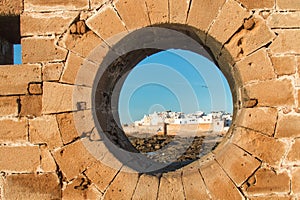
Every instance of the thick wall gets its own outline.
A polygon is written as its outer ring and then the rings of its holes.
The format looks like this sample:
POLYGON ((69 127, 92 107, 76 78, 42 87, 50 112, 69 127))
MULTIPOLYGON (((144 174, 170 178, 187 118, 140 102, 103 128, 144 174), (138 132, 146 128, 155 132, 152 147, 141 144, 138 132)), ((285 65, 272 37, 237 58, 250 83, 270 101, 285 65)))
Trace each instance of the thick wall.
POLYGON ((54 1, 34 0, 24 0, 20 11, 20 4, 11 7, 13 1, 1 1, 0 10, 2 14, 20 14, 23 65, 0 65, 0 195, 1 199, 226 199, 249 199, 253 200, 274 199, 300 199, 300 7, 299 0, 266 0, 262 1, 242 0, 192 0, 188 1, 170 0, 121 0, 117 1, 93 0, 58 0, 54 1), (102 61, 108 51, 118 40, 112 41, 108 39, 119 33, 125 36, 133 30, 161 23, 171 23, 180 24, 193 29, 197 36, 211 51, 230 84, 235 98, 235 120, 226 140, 209 156, 175 171, 156 176, 136 172, 127 168, 121 163, 103 146, 99 145, 96 149, 101 156, 96 158, 86 149, 85 142, 91 140, 95 131, 94 117, 91 113, 91 89, 98 64, 102 61), (97 62, 90 62, 85 59, 104 40, 103 55, 97 55, 97 62), (113 167, 106 165, 107 160, 114 162, 113 167), (76 85, 80 76, 81 86, 76 85), (85 66, 89 70, 81 70, 81 66, 85 66), (76 91, 80 93, 74 101, 76 91))

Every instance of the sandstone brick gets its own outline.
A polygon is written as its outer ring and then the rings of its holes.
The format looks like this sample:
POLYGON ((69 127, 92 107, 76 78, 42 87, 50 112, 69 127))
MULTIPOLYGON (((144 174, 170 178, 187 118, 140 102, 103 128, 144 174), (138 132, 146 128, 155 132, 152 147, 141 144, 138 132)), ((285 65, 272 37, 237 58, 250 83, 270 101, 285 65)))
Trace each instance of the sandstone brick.
POLYGON ((15 174, 7 176, 4 187, 4 195, 6 199, 61 199, 61 186, 58 178, 56 174, 52 173, 50 174, 15 174))
POLYGON ((179 171, 177 172, 169 172, 163 175, 160 180, 158 198, 159 200, 170 199, 176 199, 181 200, 185 199, 184 194, 184 190, 182 182, 181 172, 179 171))
POLYGON ((38 95, 42 94, 42 83, 29 83, 28 90, 29 94, 34 95, 38 95))
POLYGON ((52 173, 56 172, 57 167, 55 161, 46 145, 42 145, 40 146, 41 156, 41 168, 43 171, 44 172, 54 172, 52 173))
POLYGON ((63 61, 66 59, 67 51, 55 45, 55 40, 52 38, 23 38, 21 42, 22 44, 22 61, 25 63, 34 63, 52 61, 63 61))
POLYGON ((169 22, 169 4, 168 0, 145 0, 145 2, 147 6, 148 13, 150 18, 150 21, 152 25, 155 24, 165 23, 169 22))
POLYGON ((132 30, 144 27, 150 25, 149 17, 148 17, 146 5, 144 0, 120 0, 117 2, 115 2, 115 6, 124 22, 129 31, 132 30), (131 11, 135 10, 134 11, 134 12, 131 11))
POLYGON ((294 56, 275 56, 271 57, 272 62, 275 69, 275 71, 277 74, 278 75, 290 75, 295 73, 296 71, 296 60, 294 56))
POLYGON ((96 159, 90 154, 89 153, 83 144, 81 140, 80 140, 64 147, 60 150, 54 151, 53 155, 56 161, 66 178, 69 180, 73 179, 76 176, 85 170, 87 167, 96 162, 96 159))
POLYGON ((127 31, 121 20, 118 16, 117 14, 111 6, 105 6, 105 7, 99 10, 100 11, 86 21, 87 25, 87 26, 99 36, 103 39, 105 40, 115 35, 123 32, 127 32, 127 31))
MULTIPOLYGON (((83 62, 83 63, 79 69, 77 74, 75 84, 77 85, 81 85, 89 87, 93 87, 94 83, 96 79, 97 73, 99 69, 100 64, 97 64, 93 61, 100 61, 102 58, 100 54, 99 54, 97 58, 94 59, 93 55, 89 56, 89 60, 90 58, 92 61, 85 59, 83 62)), ((96 57, 96 52, 95 55, 96 57)))
POLYGON ((0 94, 2 95, 23 94, 27 94, 28 84, 31 82, 41 82, 41 66, 39 65, 22 65, 18 66, 1 66, 0 71, 0 94), (12 84, 13 82, 13 86, 12 88, 12 84))
POLYGON ((0 120, 0 128, 1 126, 0 133, 0 141, 3 142, 25 142, 27 139, 27 134, 28 136, 27 129, 27 121, 24 119, 15 119, 17 120, 9 119, 2 119, 4 120, 0 120))
POLYGON ((215 43, 214 40, 218 41, 219 43, 223 44, 243 25, 244 19, 248 18, 250 15, 250 13, 239 5, 238 3, 232 0, 230 0, 225 3, 215 21, 212 25, 208 33, 211 37, 208 37, 207 44, 210 45, 215 43))
POLYGON ((62 82, 73 84, 76 82, 77 74, 82 64, 84 59, 71 52, 70 52, 67 59, 65 68, 64 69, 61 79, 61 83, 62 82))
POLYGON ((21 106, 21 110, 20 115, 23 116, 33 117, 37 117, 41 115, 42 107, 42 96, 40 95, 32 95, 28 96, 21 96, 21 102, 20 100, 21 106))
POLYGON ((0 158, 1 156, 0 165, 0 169, 1 171, 10 172, 25 172, 27 173, 36 171, 40 163, 40 156, 39 147, 37 146, 21 146, 17 147, 1 146, 0 149, 0 158))
POLYGON ((230 179, 222 169, 216 161, 212 161, 211 163, 207 164, 200 169, 202 175, 204 179, 204 181, 212 197, 212 199, 243 199, 243 198, 239 191, 230 179))
POLYGON ((295 28, 300 27, 300 12, 293 12, 289 13, 273 13, 267 18, 268 24, 271 28, 295 28))
POLYGON ((270 8, 268 9, 274 8, 275 4, 275 0, 267 0, 261 1, 245 0, 237 0, 240 2, 246 7, 249 9, 257 9, 270 8))
POLYGON ((229 42, 229 43, 225 45, 225 50, 224 48, 223 53, 226 53, 227 50, 235 60, 238 60, 243 57, 248 55, 258 49, 272 41, 274 39, 275 35, 266 24, 264 20, 260 17, 258 16, 254 16, 256 17, 250 18, 251 19, 245 21, 243 29, 239 32, 235 34, 229 42))
POLYGON ((277 0, 277 5, 279 8, 280 9, 298 10, 300 10, 300 8, 299 1, 297 0, 277 0))
POLYGON ((30 129, 29 130, 29 134, 30 142, 34 144, 46 144, 50 150, 62 146, 62 142, 55 115, 53 116, 48 115, 50 116, 45 116, 31 120, 30 121, 29 125, 30 129))
POLYGON ((173 1, 169 1, 169 7, 170 23, 176 23, 185 24, 187 20, 187 14, 189 6, 189 1, 175 0, 171 0, 173 1))
POLYGON ((287 29, 289 30, 280 30, 276 31, 279 35, 269 47, 274 54, 279 53, 295 53, 299 54, 300 52, 300 30, 296 30, 290 29, 292 30, 287 29))
POLYGON ((269 194, 277 192, 289 192, 290 184, 290 180, 288 175, 286 172, 280 173, 276 173, 273 171, 268 169, 264 169, 262 168, 257 171, 251 179, 249 179, 248 183, 243 186, 245 191, 249 194, 253 195, 256 194, 269 194), (255 181, 254 183, 252 182, 255 181))
POLYGON ((277 125, 276 132, 275 136, 280 138, 285 137, 299 137, 300 135, 300 116, 286 115, 280 115, 278 121, 277 125))
POLYGON ((76 12, 64 12, 62 16, 62 13, 57 14, 55 13, 26 13, 22 14, 20 19, 21 21, 21 35, 23 36, 36 35, 45 35, 56 34, 60 34, 66 31, 73 21, 78 15, 78 13, 76 12))
POLYGON ((260 162, 249 154, 243 150, 232 144, 228 144, 226 148, 221 152, 217 155, 216 159, 221 166, 228 175, 235 183, 235 184, 239 186, 250 177, 255 170, 260 166, 260 162))
POLYGON ((235 67, 238 71, 241 77, 243 82, 246 83, 259 80, 261 81, 270 79, 275 78, 275 75, 272 64, 269 58, 265 49, 262 49, 249 56, 242 60, 236 63, 235 67))
POLYGON ((100 191, 104 193, 104 192, 107 188, 118 172, 118 170, 117 170, 105 165, 104 163, 98 162, 92 166, 90 168, 89 167, 85 173, 88 178, 93 182, 100 191))
POLYGON ((65 113, 61 114, 58 114, 57 116, 57 120, 59 127, 59 131, 60 129, 62 139, 64 144, 70 143, 71 142, 77 138, 79 137, 79 135, 76 128, 75 123, 73 119, 73 113, 65 113))
POLYGON ((192 170, 183 170, 182 180, 184 188, 185 195, 186 199, 209 199, 209 196, 206 190, 206 187, 198 169, 194 169, 192 170))
POLYGON ((89 1, 87 0, 79 0, 75 1, 71 0, 60 0, 54 1, 34 0, 24 0, 24 7, 25 11, 46 11, 65 10, 77 10, 88 9, 89 7, 89 1))
POLYGON ((300 162, 300 139, 296 139, 294 144, 292 146, 290 151, 287 156, 287 160, 293 162, 300 162))
POLYGON ((283 196, 275 195, 271 196, 273 195, 269 196, 265 196, 251 197, 248 199, 253 200, 293 200, 292 197, 288 196, 283 196))
POLYGON ((23 4, 22 0, 4 0, 6 1, 1 1, 0 6, 0 12, 1 16, 14 15, 20 15, 22 13, 23 9, 23 4))
POLYGON ((246 109, 243 109, 239 115, 239 116, 237 120, 237 125, 240 126, 255 130, 256 131, 260 132, 269 136, 270 136, 274 135, 275 129, 275 125, 277 121, 277 110, 273 108, 250 108, 246 109))
POLYGON ((292 172, 292 177, 291 184, 293 193, 298 194, 300 194, 300 168, 294 168, 292 172))
POLYGON ((106 193, 104 199, 131 199, 138 181, 138 174, 136 173, 130 173, 120 172, 111 184, 106 193), (124 184, 124 180, 126 180, 126 184, 124 184))
POLYGON ((232 142, 251 154, 252 154, 252 156, 256 157, 265 162, 266 162, 272 166, 279 165, 281 160, 285 153, 285 144, 277 139, 266 136, 254 131, 239 128, 235 130, 233 138, 232 137, 232 142), (276 149, 276 151, 273 150, 276 149))
POLYGON ((13 116, 17 116, 18 114, 18 105, 19 97, 1 97, 0 100, 0 116, 6 116, 10 115, 13 116))
POLYGON ((248 99, 257 99, 258 101, 258 106, 275 106, 292 105, 294 104, 294 100, 293 87, 290 80, 286 79, 282 79, 284 80, 270 80, 253 84, 245 86, 245 94, 243 95, 246 95, 248 99))
POLYGON ((91 105, 91 88, 81 87, 62 84, 50 82, 45 82, 43 86, 44 91, 43 96, 43 102, 42 113, 46 114, 53 113, 57 113, 70 111, 74 111, 78 109, 77 107, 79 102, 83 103, 83 101, 86 105, 86 109, 89 109, 91 105))
POLYGON ((138 183, 133 196, 132 199, 135 200, 142 200, 140 199, 147 200, 156 199, 158 191, 159 180, 156 176, 152 176, 144 174, 140 176, 138 183))
POLYGON ((64 65, 63 63, 48 63, 50 64, 46 64, 43 68, 43 80, 46 81, 58 81, 60 79, 64 65))

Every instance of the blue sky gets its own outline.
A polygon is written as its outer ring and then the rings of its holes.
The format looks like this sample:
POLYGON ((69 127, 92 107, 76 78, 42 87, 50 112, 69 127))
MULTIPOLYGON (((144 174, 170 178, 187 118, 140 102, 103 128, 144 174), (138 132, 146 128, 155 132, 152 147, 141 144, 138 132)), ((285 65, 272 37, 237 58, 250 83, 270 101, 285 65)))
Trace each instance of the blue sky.
POLYGON ((22 64, 22 60, 21 49, 21 45, 19 44, 15 45, 14 46, 14 64, 22 64))
POLYGON ((224 111, 232 113, 233 107, 231 94, 228 83, 223 75, 213 62, 198 54, 184 50, 173 50, 162 51, 147 58, 140 62, 130 73, 126 79, 122 88, 119 100, 119 111, 121 123, 130 123, 133 121, 141 119, 145 114, 167 110, 178 111, 189 113, 201 110, 207 113, 214 111, 224 111))

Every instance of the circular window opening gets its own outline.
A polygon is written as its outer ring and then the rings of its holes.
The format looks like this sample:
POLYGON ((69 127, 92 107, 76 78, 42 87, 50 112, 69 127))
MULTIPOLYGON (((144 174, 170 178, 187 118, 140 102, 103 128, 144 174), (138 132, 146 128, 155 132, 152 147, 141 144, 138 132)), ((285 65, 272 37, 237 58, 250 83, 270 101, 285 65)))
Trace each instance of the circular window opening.
MULTIPOLYGON (((109 50, 99 67, 93 86, 93 100, 92 105, 95 123, 102 139, 109 150, 124 164, 142 173, 162 172, 177 169, 207 154, 221 142, 232 121, 232 96, 227 82, 222 73, 215 64, 213 59, 193 31, 187 28, 175 30, 173 25, 172 28, 148 27, 130 33, 109 50)), ((111 43, 121 37, 117 36, 111 43)))

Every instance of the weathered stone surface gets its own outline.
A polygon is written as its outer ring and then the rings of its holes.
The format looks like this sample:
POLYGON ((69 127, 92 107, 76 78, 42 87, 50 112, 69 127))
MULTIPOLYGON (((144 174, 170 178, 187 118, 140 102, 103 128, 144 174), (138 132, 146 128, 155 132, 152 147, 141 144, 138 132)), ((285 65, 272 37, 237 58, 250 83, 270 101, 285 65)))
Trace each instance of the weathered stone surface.
POLYGON ((64 113, 62 114, 58 114, 57 116, 57 120, 59 127, 59 131, 60 129, 62 139, 64 144, 70 143, 71 142, 77 138, 79 137, 79 135, 76 128, 74 123, 75 123, 73 119, 73 113, 64 113))
POLYGON ((61 186, 58 179, 57 175, 53 173, 47 174, 15 174, 7 176, 4 187, 4 195, 6 199, 61 199, 61 186))
POLYGON ((254 175, 254 177, 251 177, 248 181, 243 187, 244 191, 248 194, 253 194, 251 195, 257 194, 261 195, 262 194, 269 194, 277 192, 289 192, 289 188, 290 188, 289 184, 290 180, 288 175, 286 172, 280 173, 276 173, 273 171, 268 169, 264 169, 262 168, 257 171, 254 175))
POLYGON ((87 20, 87 26, 99 36, 103 39, 105 40, 118 34, 123 32, 127 32, 127 31, 121 20, 115 10, 110 6, 105 6, 99 10, 99 12, 87 20))
POLYGON ((43 38, 23 38, 21 42, 22 44, 22 59, 23 63, 34 63, 52 61, 63 61, 66 59, 67 51, 55 45, 55 39, 53 38, 45 38, 41 37, 43 38))
POLYGON ((150 25, 149 17, 148 17, 146 5, 144 0, 120 0, 116 2, 115 1, 115 6, 122 19, 125 23, 126 26, 129 31, 144 27, 150 25))
POLYGON ((62 63, 48 63, 50 64, 46 64, 43 68, 43 80, 46 81, 58 81, 60 78, 63 70, 64 64, 62 63))
POLYGON ((300 12, 280 13, 282 12, 278 13, 273 13, 267 18, 268 24, 271 28, 295 28, 300 27, 300 12))
POLYGON ((60 150, 54 151, 53 155, 57 163, 65 176, 68 180, 70 180, 79 174, 87 168, 87 167, 96 162, 96 160, 86 149, 81 140, 80 140, 66 146, 60 150))
POLYGON ((159 181, 158 177, 144 174, 140 176, 138 183, 133 196, 132 199, 135 200, 141 200, 141 199, 145 200, 149 200, 156 199, 157 197, 158 191, 159 181))
POLYGON ((92 9, 101 7, 106 1, 107 3, 107 0, 90 0, 90 5, 92 9))
POLYGON ((212 161, 212 162, 207 164, 200 169, 202 175, 204 179, 204 181, 212 197, 212 199, 243 199, 243 198, 239 191, 234 184, 219 165, 216 161, 212 161))
POLYGON ((85 173, 89 179, 93 182, 100 191, 103 192, 107 189, 111 182, 114 178, 118 172, 119 169, 114 169, 110 167, 105 165, 105 164, 98 161, 98 162, 94 164, 94 165, 87 169, 85 173))
POLYGON ((227 147, 225 147, 223 151, 218 154, 217 155, 216 159, 221 166, 228 175, 235 183, 235 184, 239 186, 250 177, 255 170, 260 166, 260 162, 249 154, 238 147, 232 144, 228 144, 227 147))
POLYGON ((77 74, 82 64, 84 59, 71 52, 70 52, 67 59, 61 79, 61 82, 73 84, 76 82, 77 74))
POLYGON ((299 1, 297 0, 279 0, 275 1, 277 2, 277 7, 278 5, 279 9, 297 10, 300 10, 300 8, 299 1))
POLYGON ((25 11, 46 11, 65 10, 77 10, 88 9, 89 5, 89 1, 87 0, 76 0, 78 1, 70 0, 58 0, 54 1, 34 0, 24 0, 24 7, 25 11))
POLYGON ((275 4, 275 0, 267 0, 261 1, 245 0, 237 0, 240 2, 246 7, 249 9, 257 9, 270 8, 274 8, 275 4))
POLYGON ((237 125, 240 126, 255 130, 262 133, 270 136, 274 135, 275 131, 275 127, 277 120, 277 110, 273 108, 250 108, 246 109, 242 109, 237 120, 237 125))
POLYGON ((29 94, 34 95, 38 95, 42 94, 42 83, 29 83, 28 90, 29 94))
POLYGON ((279 34, 278 36, 270 46, 270 49, 274 54, 279 53, 279 54, 284 53, 300 53, 300 30, 294 29, 296 30, 290 29, 292 30, 286 29, 288 30, 281 30, 275 31, 279 34))
POLYGON ((186 199, 210 199, 210 198, 206 190, 206 187, 202 178, 200 174, 199 169, 195 169, 191 170, 183 170, 182 179, 183 184, 184 188, 185 196, 186 199))
POLYGON ((175 0, 171 0, 173 1, 169 1, 169 7, 170 23, 176 23, 185 24, 187 20, 187 14, 189 6, 189 1, 175 0))
POLYGON ((287 160, 293 162, 299 162, 300 164, 300 139, 296 139, 294 144, 293 144, 289 153, 287 157, 287 160))
POLYGON ((0 121, 0 125, 1 129, 0 130, 0 142, 25 142, 27 139, 27 134, 28 136, 27 129, 27 121, 24 119, 3 119, 1 120, 0 121))
POLYGON ((56 119, 56 117, 52 115, 47 115, 49 116, 45 116, 31 120, 30 119, 29 128, 29 134, 30 142, 34 144, 46 144, 51 150, 62 146, 62 142, 56 119))
POLYGON ((174 199, 181 200, 185 199, 184 194, 184 190, 182 182, 182 176, 180 171, 176 172, 171 172, 164 174, 163 175, 160 180, 158 198, 159 200, 170 199, 174 199))
POLYGON ((291 182, 293 194, 294 193, 299 195, 300 193, 300 168, 295 168, 294 170, 293 168, 292 175, 292 180, 291 182))
POLYGON ((0 158, 1 156, 0 165, 0 169, 1 171, 10 172, 27 172, 25 173, 35 172, 40 164, 40 156, 39 147, 37 146, 18 146, 20 147, 14 146, 16 147, 1 146, 0 149, 0 158))
POLYGON ((20 15, 22 13, 23 9, 23 1, 21 0, 2 0, 0 4, 0 14, 3 15, 20 15))
POLYGON ((280 115, 279 117, 275 136, 280 138, 285 137, 291 137, 291 138, 300 136, 300 116, 295 115, 280 115))
POLYGON ((138 181, 138 173, 132 173, 120 172, 111 184, 106 193, 104 199, 131 199, 138 181), (126 180, 126 184, 124 184, 124 180, 126 180))
POLYGON ((265 196, 251 197, 248 199, 253 200, 292 200, 292 197, 288 196, 284 196, 274 195, 272 196, 265 196))
POLYGON ((39 65, 20 65, 18 66, 1 66, 0 71, 0 94, 2 95, 23 94, 27 94, 28 92, 28 84, 31 82, 41 82, 41 66, 39 65), (12 84, 13 82, 13 86, 12 88, 12 84))
POLYGON ((57 13, 26 13, 22 14, 20 19, 21 21, 21 35, 23 36, 36 35, 45 35, 56 34, 60 34, 66 31, 67 29, 73 21, 78 15, 78 13, 76 12, 64 12, 63 14, 61 13, 55 14, 57 13))
POLYGON ((37 117, 41 115, 42 107, 42 96, 40 95, 32 95, 28 96, 21 96, 21 102, 20 100, 21 106, 21 110, 20 115, 23 116, 33 117, 37 117))
POLYGON ((266 49, 262 49, 249 56, 248 56, 244 59, 236 63, 235 68, 239 73, 243 82, 246 83, 254 81, 261 81, 270 79, 275 78, 275 75, 273 67, 271 62, 267 54, 266 49))
POLYGON ((56 172, 57 167, 55 161, 46 145, 42 145, 40 146, 41 156, 41 168, 43 171, 44 172, 54 172, 52 173, 56 172))
POLYGON ((0 100, 0 116, 6 116, 10 115, 13 116, 17 116, 18 114, 18 103, 19 97, 1 97, 0 100))
POLYGON ((286 79, 282 79, 284 80, 270 80, 253 84, 245 86, 245 88, 244 95, 249 99, 257 99, 258 101, 258 106, 282 106, 286 105, 286 106, 294 104, 294 100, 293 87, 290 80, 286 79))
POLYGON ((145 0, 149 17, 150 17, 150 21, 152 25, 155 24, 165 23, 169 22, 169 1, 167 0, 145 0))
POLYGON ((269 137, 253 131, 240 128, 236 129, 234 135, 232 139, 232 142, 240 147, 246 151, 252 154, 252 156, 256 157, 263 161, 264 161, 273 166, 278 165, 279 165, 281 160, 283 157, 285 153, 285 144, 282 142, 274 138, 269 137), (276 151, 273 150, 276 149, 276 151))
POLYGON ((290 75, 295 73, 296 71, 296 60, 294 56, 274 56, 270 58, 272 59, 273 66, 277 75, 290 75))
POLYGON ((275 35, 266 24, 264 20, 260 17, 259 16, 255 16, 255 17, 249 19, 245 21, 243 29, 239 32, 234 35, 228 44, 225 45, 225 49, 222 51, 223 55, 225 53, 230 53, 231 56, 236 60, 238 60, 243 57, 248 55, 256 50, 272 41, 274 39, 275 35))

